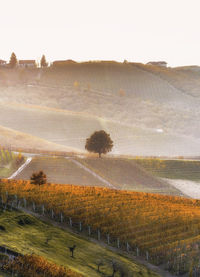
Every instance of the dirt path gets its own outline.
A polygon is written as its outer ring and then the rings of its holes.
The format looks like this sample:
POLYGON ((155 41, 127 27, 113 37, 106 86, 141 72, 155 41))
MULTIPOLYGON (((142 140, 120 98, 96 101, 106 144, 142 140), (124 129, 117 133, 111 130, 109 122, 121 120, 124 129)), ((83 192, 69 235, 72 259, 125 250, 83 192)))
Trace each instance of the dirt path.
POLYGON ((87 167, 82 164, 76 160, 73 159, 69 157, 64 157, 67 159, 68 159, 74 163, 81 168, 88 172, 96 178, 100 180, 101 182, 105 183, 108 187, 113 189, 117 189, 117 188, 105 179, 103 178, 99 175, 87 167))
POLYGON ((27 158, 26 162, 19 167, 17 171, 13 173, 9 178, 8 176, 8 179, 12 179, 16 177, 32 160, 32 157, 28 157, 30 158, 27 158))
POLYGON ((54 226, 60 228, 77 236, 77 235, 84 238, 88 239, 89 241, 99 245, 111 251, 122 255, 129 258, 131 260, 136 263, 144 265, 147 268, 153 271, 158 274, 162 277, 174 277, 176 276, 172 274, 167 271, 166 271, 161 268, 150 263, 143 259, 143 258, 131 255, 126 252, 114 247, 107 244, 103 242, 90 237, 86 236, 74 231, 68 227, 67 226, 63 226, 62 224, 44 216, 33 212, 29 210, 22 208, 18 209, 20 210, 31 215, 36 217, 41 220, 54 226))
POLYGON ((185 195, 190 197, 194 199, 200 199, 200 182, 190 181, 190 180, 172 179, 162 178, 164 181, 171 185, 172 185, 179 190, 185 195))

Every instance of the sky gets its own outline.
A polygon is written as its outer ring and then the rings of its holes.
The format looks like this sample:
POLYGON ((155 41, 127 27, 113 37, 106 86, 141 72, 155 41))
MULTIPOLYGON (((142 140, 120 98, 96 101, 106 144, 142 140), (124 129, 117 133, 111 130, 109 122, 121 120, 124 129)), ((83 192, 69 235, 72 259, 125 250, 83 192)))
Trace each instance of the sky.
POLYGON ((77 61, 98 60, 115 60, 120 61, 127 60, 133 62, 140 62, 145 63, 149 61, 156 61, 163 60, 168 62, 169 66, 196 65, 200 65, 200 0, 16 0, 0 0, 0 32, 1 36, 0 45, 0 59, 9 60, 11 52, 15 52, 18 59, 34 59, 39 60, 44 53, 48 61, 64 59, 72 59, 77 61))

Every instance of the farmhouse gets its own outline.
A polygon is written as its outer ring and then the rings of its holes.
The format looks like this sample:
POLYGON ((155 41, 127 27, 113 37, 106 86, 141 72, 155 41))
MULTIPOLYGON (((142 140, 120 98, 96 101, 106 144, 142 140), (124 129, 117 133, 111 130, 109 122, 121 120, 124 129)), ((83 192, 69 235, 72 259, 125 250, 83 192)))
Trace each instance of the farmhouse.
POLYGON ((34 60, 19 60, 18 65, 19 67, 30 68, 35 68, 36 66, 36 61, 34 60))
POLYGON ((3 60, 0 59, 0 66, 5 66, 7 62, 3 60))
POLYGON ((150 62, 148 62, 147 65, 152 65, 164 67, 167 67, 167 62, 163 61, 157 61, 159 62, 152 61, 150 62))

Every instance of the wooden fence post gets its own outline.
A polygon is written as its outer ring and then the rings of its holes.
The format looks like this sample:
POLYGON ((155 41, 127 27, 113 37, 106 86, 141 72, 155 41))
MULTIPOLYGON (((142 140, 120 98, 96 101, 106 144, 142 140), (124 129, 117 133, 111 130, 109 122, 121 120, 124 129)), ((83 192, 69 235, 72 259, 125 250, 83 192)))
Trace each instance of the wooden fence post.
POLYGON ((100 230, 98 228, 98 240, 102 239, 101 238, 100 230))
POLYGON ((148 262, 149 258, 149 254, 147 250, 146 252, 146 259, 148 262))
POLYGON ((72 227, 72 221, 71 216, 69 219, 70 227, 72 227))
POLYGON ((62 224, 63 222, 63 216, 61 211, 60 216, 60 220, 62 224))
POLYGON ((80 233, 82 230, 82 223, 80 221, 79 226, 80 233))
POLYGON ((107 235, 107 243, 109 246, 110 242, 110 237, 108 233, 107 235))
POLYGON ((26 203, 27 205, 26 200, 26 198, 24 197, 23 201, 24 199, 24 206, 26 210, 26 203))
POLYGON ((10 210, 12 211, 13 209, 13 205, 14 205, 13 201, 12 201, 10 210))
POLYGON ((54 212, 52 208, 51 215, 52 220, 54 217, 54 212))
POLYGON ((33 210, 35 213, 36 207, 34 201, 33 204, 33 210))
POLYGON ((20 208, 21 201, 19 199, 18 201, 17 208, 20 208))
POLYGON ((129 245, 127 241, 126 246, 127 252, 129 252, 129 245))
POLYGON ((120 248, 120 241, 118 237, 117 240, 117 248, 120 248))
POLYGON ((90 237, 91 233, 91 228, 92 227, 88 226, 88 234, 90 237))

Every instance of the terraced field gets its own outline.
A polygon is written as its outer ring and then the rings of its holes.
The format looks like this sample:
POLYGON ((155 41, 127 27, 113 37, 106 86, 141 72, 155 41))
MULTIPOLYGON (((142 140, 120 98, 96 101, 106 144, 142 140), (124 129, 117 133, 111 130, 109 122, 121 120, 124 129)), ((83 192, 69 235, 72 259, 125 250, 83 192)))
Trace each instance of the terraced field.
POLYGON ((84 159, 78 159, 79 162, 85 165, 92 170, 107 179, 117 187, 121 189, 128 190, 142 191, 167 194, 182 195, 180 191, 176 190, 173 186, 171 186, 165 182, 157 178, 153 177, 151 173, 149 175, 142 166, 138 166, 133 159, 117 158, 106 158, 102 159, 96 158, 86 158, 84 159))
POLYGON ((89 173, 83 169, 81 168, 72 161, 68 159, 63 158, 43 157, 35 157, 31 162, 16 178, 18 180, 22 179, 27 180, 29 180, 33 172, 37 172, 41 170, 42 170, 46 173, 47 177, 47 181, 53 183, 64 184, 68 183, 69 184, 86 185, 93 186, 105 186, 105 184, 100 181, 89 173))
POLYGON ((146 172, 143 168, 139 166, 131 159, 111 158, 105 158, 101 159, 93 157, 75 158, 70 158, 68 159, 64 158, 42 157, 34 157, 30 164, 16 177, 17 181, 21 179, 25 180, 29 180, 33 172, 37 172, 42 169, 47 175, 48 182, 62 184, 74 184, 79 185, 109 187, 109 185, 102 181, 101 178, 109 183, 114 187, 118 189, 123 189, 136 191, 140 191, 176 195, 182 195, 182 193, 166 182, 158 179, 146 172), (75 163, 74 160, 86 167, 89 171, 86 170, 75 163), (94 176, 92 173, 97 174, 100 178, 94 176))
POLYGON ((184 160, 172 160, 150 159, 144 159, 140 158, 142 159, 134 159, 133 161, 140 166, 144 168, 149 172, 155 176, 163 178, 176 179, 188 180, 195 181, 200 181, 200 161, 184 160))

